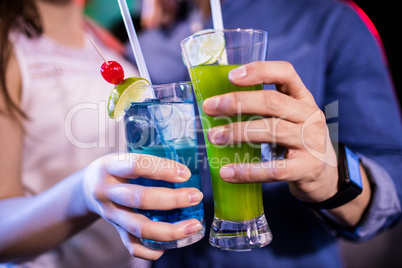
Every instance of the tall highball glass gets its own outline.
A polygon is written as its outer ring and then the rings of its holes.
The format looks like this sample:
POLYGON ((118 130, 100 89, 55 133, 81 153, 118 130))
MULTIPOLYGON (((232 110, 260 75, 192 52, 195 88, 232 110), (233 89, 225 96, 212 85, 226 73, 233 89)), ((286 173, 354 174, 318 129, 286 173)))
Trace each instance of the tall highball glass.
POLYGON ((209 241, 212 246, 227 250, 243 251, 265 246, 271 242, 272 236, 264 212, 262 196, 262 187, 261 183, 239 184, 234 184, 223 181, 220 177, 219 171, 222 166, 229 163, 252 163, 261 162, 261 145, 248 143, 220 146, 211 144, 208 140, 206 133, 210 128, 238 121, 245 121, 259 119, 256 115, 241 115, 230 117, 210 117, 203 112, 202 105, 204 100, 213 96, 235 91, 247 91, 262 90, 263 84, 247 87, 239 87, 232 84, 228 78, 229 71, 241 65, 256 61, 261 61, 265 60, 267 50, 268 34, 264 31, 249 29, 234 29, 232 30, 212 30, 193 35, 185 39, 180 44, 193 85, 201 118, 206 143, 213 190, 214 204, 214 217, 210 233, 209 241), (224 49, 217 58, 208 58, 208 50, 213 52, 217 45, 215 41, 224 42, 224 49), (211 50, 204 45, 208 42, 212 45, 211 50), (199 61, 203 56, 207 62, 199 61), (194 51, 199 47, 200 51, 194 51))
MULTIPOLYGON (((146 154, 174 160, 187 166, 191 172, 191 177, 188 181, 180 183, 173 183, 161 180, 155 180, 144 178, 131 179, 130 183, 153 187, 179 188, 186 187, 194 187, 201 190, 201 179, 199 173, 199 167, 194 108, 191 82, 179 82, 168 84, 143 86, 145 91, 153 90, 157 98, 147 99, 143 102, 134 102, 127 111, 124 118, 125 123, 127 150, 132 153, 146 154)), ((200 220, 203 227, 197 234, 177 241, 156 241, 141 239, 141 243, 150 249, 170 249, 183 247, 195 243, 204 237, 205 229, 203 204, 202 202, 195 206, 164 211, 160 210, 153 210, 135 209, 152 220, 173 223, 193 218, 200 220)), ((149 166, 149 162, 135 164, 149 166)))

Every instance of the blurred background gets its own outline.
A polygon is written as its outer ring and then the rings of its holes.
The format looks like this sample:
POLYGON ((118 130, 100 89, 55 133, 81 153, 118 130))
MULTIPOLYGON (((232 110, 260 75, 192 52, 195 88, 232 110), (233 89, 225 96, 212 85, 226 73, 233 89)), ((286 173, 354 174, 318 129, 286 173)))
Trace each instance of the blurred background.
MULTIPOLYGON (((400 33, 401 22, 399 20, 399 16, 398 2, 393 0, 383 0, 380 2, 369 0, 355 0, 354 2, 359 5, 362 9, 369 17, 377 29, 383 42, 386 54, 388 58, 390 68, 396 89, 396 93, 401 103, 402 97, 402 66, 400 62, 402 59, 402 37, 400 33)), ((127 40, 127 35, 121 17, 117 1, 109 0, 89 0, 86 9, 86 13, 105 28, 114 33, 116 37, 122 41, 127 40)), ((141 32, 141 27, 139 20, 141 4, 141 0, 126 0, 130 9, 137 32, 141 32)))
MULTIPOLYGON (((124 26, 120 12, 119 6, 117 0, 88 0, 88 2, 85 9, 85 13, 105 28, 114 34, 117 38, 123 42, 128 39, 124 26)), ((139 20, 141 7, 141 0, 126 0, 128 6, 130 10, 137 33, 141 31, 139 20)))
MULTIPOLYGON (((398 20, 398 2, 393 0, 382 0, 381 2, 365 0, 356 0, 355 2, 369 17, 376 27, 383 42, 389 65, 394 82, 397 95, 401 104, 402 96, 402 78, 401 63, 402 57, 402 40, 400 32, 401 23, 398 20)), ((381 234, 368 242, 358 243, 354 243, 341 240, 339 242, 345 258, 346 267, 351 268, 368 268, 385 267, 390 268, 402 267, 402 223, 397 226, 381 234)), ((90 0, 86 8, 86 13, 96 21, 115 35, 119 39, 123 42, 127 40, 127 35, 125 31, 117 1, 105 0, 90 0)), ((142 30, 139 21, 141 4, 141 0, 127 0, 136 29, 138 33, 142 30)))

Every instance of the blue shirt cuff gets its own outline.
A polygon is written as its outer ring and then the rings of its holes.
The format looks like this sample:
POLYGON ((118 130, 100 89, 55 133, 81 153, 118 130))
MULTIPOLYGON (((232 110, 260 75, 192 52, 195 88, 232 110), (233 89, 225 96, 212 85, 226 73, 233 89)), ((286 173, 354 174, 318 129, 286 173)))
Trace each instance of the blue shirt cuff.
POLYGON ((336 233, 338 235, 350 240, 357 241, 364 241, 370 239, 382 230, 389 226, 391 221, 401 214, 401 208, 396 189, 393 181, 388 173, 384 168, 374 161, 364 156, 359 154, 361 160, 370 181, 372 189, 372 198, 366 212, 358 226, 350 230, 345 229, 341 227, 338 228, 336 224, 330 224, 336 233))

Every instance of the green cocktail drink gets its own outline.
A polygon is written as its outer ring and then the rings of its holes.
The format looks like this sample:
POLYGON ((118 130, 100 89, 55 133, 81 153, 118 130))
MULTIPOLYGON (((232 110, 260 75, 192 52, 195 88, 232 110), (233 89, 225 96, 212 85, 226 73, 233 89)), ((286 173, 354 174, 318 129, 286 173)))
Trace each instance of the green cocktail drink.
POLYGON ((209 65, 190 68, 190 75, 193 82, 195 94, 202 119, 210 170, 213 189, 215 216, 221 219, 233 221, 244 221, 253 219, 259 217, 263 212, 261 185, 260 183, 244 184, 236 184, 228 183, 222 180, 219 175, 219 171, 222 166, 229 163, 240 163, 261 162, 261 149, 260 145, 247 143, 221 146, 211 144, 208 140, 206 134, 209 128, 227 124, 233 122, 250 120, 254 116, 237 116, 221 118, 208 116, 202 110, 202 105, 204 100, 210 97, 234 91, 246 91, 261 90, 263 85, 259 85, 248 87, 239 87, 232 84, 228 79, 228 72, 239 65, 209 65))
MULTIPOLYGON (((264 212, 262 198, 262 185, 258 183, 237 184, 224 182, 219 175, 220 167, 232 163, 244 164, 261 162, 261 144, 244 143, 217 145, 212 144, 208 141, 207 133, 210 128, 223 125, 231 125, 231 123, 242 121, 249 121, 262 118, 258 116, 241 114, 241 103, 237 104, 239 108, 237 115, 230 117, 209 117, 202 110, 202 104, 206 99, 214 96, 236 91, 253 91, 262 89, 262 84, 248 87, 239 87, 232 84, 228 78, 229 71, 241 65, 256 61, 263 61, 266 56, 268 36, 266 32, 250 29, 236 29, 232 30, 206 30, 195 34, 183 40, 181 46, 186 63, 192 82, 202 122, 211 176, 214 202, 214 217, 210 232, 209 241, 212 246, 227 250, 243 251, 265 246, 273 239, 264 212)), ((245 127, 242 131, 250 132, 245 127)))

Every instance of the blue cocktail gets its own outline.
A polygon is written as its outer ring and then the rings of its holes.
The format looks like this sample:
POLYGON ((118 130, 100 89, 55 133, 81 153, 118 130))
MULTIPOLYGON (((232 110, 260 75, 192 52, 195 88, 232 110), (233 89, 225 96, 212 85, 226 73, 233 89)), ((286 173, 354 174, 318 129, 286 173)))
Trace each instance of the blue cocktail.
MULTIPOLYGON (((144 178, 139 178, 130 180, 131 183, 145 186, 175 188, 190 187, 194 187, 201 190, 201 181, 198 166, 198 152, 197 145, 194 109, 190 83, 176 83, 164 85, 151 86, 155 92, 156 99, 149 100, 139 103, 132 103, 131 107, 128 109, 124 118, 125 123, 127 147, 129 152, 142 154, 146 154, 177 161, 187 166, 190 170, 192 174, 191 178, 187 181, 182 183, 172 183, 160 180, 155 180, 144 178)), ((136 209, 136 211, 146 216, 153 221, 160 221, 172 223, 193 218, 197 219, 204 225, 203 215, 204 217, 203 204, 199 203, 198 205, 190 207, 166 211, 156 210, 144 210, 136 209)), ((201 239, 205 233, 205 227, 200 232, 193 236, 178 241, 168 242, 161 242, 142 239, 141 241, 145 246, 155 249, 168 249, 182 247, 193 243, 201 239)), ((141 163, 145 165, 150 163, 141 163)))

